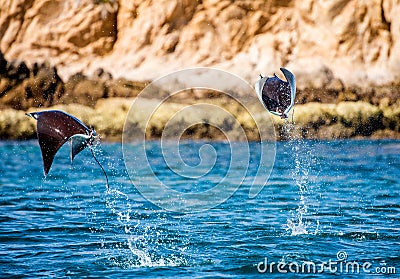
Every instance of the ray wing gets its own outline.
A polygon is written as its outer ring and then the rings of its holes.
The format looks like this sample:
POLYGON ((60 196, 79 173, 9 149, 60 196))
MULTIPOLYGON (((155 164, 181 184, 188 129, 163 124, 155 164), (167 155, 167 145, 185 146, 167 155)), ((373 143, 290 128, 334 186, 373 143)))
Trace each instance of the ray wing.
POLYGON ((260 101, 264 107, 266 109, 273 114, 280 116, 280 114, 274 110, 276 109, 278 103, 276 97, 269 95, 264 94, 264 87, 269 85, 267 84, 271 84, 271 78, 266 77, 262 77, 256 82, 255 87, 255 89, 258 97, 260 101))
POLYGON ((284 75, 290 87, 291 97, 290 105, 287 108, 284 113, 287 114, 291 109, 293 107, 296 94, 296 81, 294 76, 291 72, 284 68, 280 68, 280 69, 284 75))
POLYGON ((72 159, 87 146, 87 139, 90 138, 90 129, 83 124, 80 120, 64 112, 55 110, 29 113, 28 115, 37 120, 37 132, 39 143, 41 149, 44 168, 44 174, 47 175, 54 159, 55 155, 62 145, 72 137, 76 135, 81 135, 81 137, 76 138, 72 146, 71 157, 72 159), (85 140, 85 145, 81 144, 82 145, 77 144, 79 140, 85 140))
POLYGON ((86 148, 90 139, 90 136, 88 135, 76 134, 70 138, 71 148, 70 159, 71 157, 71 162, 73 161, 76 155, 86 148))
POLYGON ((265 83, 268 78, 269 77, 264 77, 260 76, 262 77, 255 83, 255 89, 257 96, 264 107, 264 108, 268 110, 268 109, 265 104, 262 97, 262 91, 265 83))

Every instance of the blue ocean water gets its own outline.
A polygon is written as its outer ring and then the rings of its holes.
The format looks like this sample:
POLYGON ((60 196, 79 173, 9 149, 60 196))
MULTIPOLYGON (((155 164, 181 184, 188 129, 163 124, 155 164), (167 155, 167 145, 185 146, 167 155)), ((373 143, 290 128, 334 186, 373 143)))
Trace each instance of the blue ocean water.
MULTIPOLYGON (((87 149, 78 155, 72 165, 69 161, 68 146, 63 147, 57 155, 48 177, 44 180, 40 150, 36 141, 0 141, 0 277, 130 278, 230 278, 305 277, 325 278, 335 274, 358 278, 399 277, 400 270, 400 141, 341 140, 337 141, 293 141, 277 143, 275 164, 267 185, 256 198, 250 199, 248 185, 241 186, 227 201, 212 209, 201 212, 177 213, 164 210, 144 199, 130 181, 125 168, 120 144, 103 144, 95 149, 110 178, 110 191, 106 189, 104 177, 87 149)), ((224 176, 228 170, 230 156, 227 142, 211 142, 218 154, 210 179, 204 179, 196 184, 189 179, 170 174, 158 151, 158 142, 149 143, 155 170, 160 179, 187 192, 193 187, 199 191, 208 187, 220 176, 224 176)), ((199 148, 206 142, 187 141, 185 145, 188 159, 196 160, 199 148)), ((257 143, 251 143, 250 148, 256 148, 257 143)))

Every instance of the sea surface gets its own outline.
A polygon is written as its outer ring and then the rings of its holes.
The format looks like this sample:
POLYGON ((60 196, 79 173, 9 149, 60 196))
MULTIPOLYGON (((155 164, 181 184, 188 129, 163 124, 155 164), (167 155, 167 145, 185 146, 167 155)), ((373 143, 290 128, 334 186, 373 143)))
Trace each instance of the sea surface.
MULTIPOLYGON (((340 276, 347 278, 400 278, 400 141, 384 140, 338 140, 334 141, 292 141, 276 143, 276 156, 273 169, 266 185, 256 197, 249 198, 249 185, 244 184, 227 200, 214 208, 197 212, 175 212, 166 210, 145 199, 131 181, 125 168, 121 144, 103 143, 94 150, 109 176, 110 187, 107 191, 104 176, 88 149, 81 152, 71 165, 68 144, 59 151, 48 176, 44 179, 40 149, 36 141, 0 141, 0 278, 83 278, 275 278, 330 278, 340 276)), ((209 173, 210 179, 197 179, 168 172, 158 142, 148 142, 149 159, 159 180, 182 192, 199 191, 210 188, 228 172, 239 172, 240 168, 229 168, 229 144, 224 142, 210 142, 217 155, 215 165, 209 173)), ((197 141, 182 142, 187 162, 195 167, 199 162, 199 148, 207 142, 197 141)), ((257 143, 250 143, 250 150, 257 150, 257 143)))

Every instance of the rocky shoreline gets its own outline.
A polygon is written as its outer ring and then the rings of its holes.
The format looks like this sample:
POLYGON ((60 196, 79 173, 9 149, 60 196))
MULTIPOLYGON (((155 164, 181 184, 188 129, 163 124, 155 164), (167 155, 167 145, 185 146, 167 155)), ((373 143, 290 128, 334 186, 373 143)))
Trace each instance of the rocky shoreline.
MULTIPOLYGON (((343 102, 336 104, 309 103, 295 106, 294 121, 295 125, 291 125, 292 130, 289 135, 287 124, 278 117, 272 116, 275 128, 275 136, 276 140, 298 139, 334 139, 357 138, 386 139, 384 138, 400 139, 400 108, 382 108, 360 101, 358 102, 343 102)), ((56 105, 45 109, 59 109, 71 113, 96 129, 101 138, 107 141, 120 141, 129 109, 134 100, 130 98, 111 98, 98 101, 95 107, 84 106, 79 104, 56 105)), ((26 111, 7 108, 0 111, 0 139, 29 139, 35 137, 35 121, 25 115, 26 111)), ((154 121, 150 121, 145 132, 147 138, 152 139, 159 138, 162 134, 163 128, 173 113, 184 107, 184 103, 169 103, 164 105, 163 112, 154 121)), ((184 138, 218 140, 225 140, 224 134, 209 124, 200 124, 188 128, 182 136, 184 138)), ((237 111, 235 116, 244 129, 248 140, 258 140, 257 127, 247 118, 245 110, 237 111)), ((217 121, 207 115, 204 119, 204 123, 212 123, 217 121)), ((219 122, 223 126, 226 120, 218 115, 213 115, 219 122)), ((240 136, 232 140, 244 140, 240 136)), ((29 109, 28 111, 43 110, 42 109, 29 109)), ((186 123, 180 121, 180 126, 186 123)))
MULTIPOLYGON (((135 98, 148 82, 137 82, 124 79, 113 79, 112 75, 99 68, 91 78, 81 73, 74 74, 65 82, 58 76, 56 67, 46 64, 35 64, 30 68, 23 62, 7 61, 0 52, 0 139, 27 139, 35 137, 35 122, 24 115, 26 112, 46 109, 60 109, 75 115, 89 125, 93 126, 104 140, 115 141, 120 140, 128 111, 135 98)), ((360 138, 400 138, 400 84, 393 84, 364 88, 346 87, 339 81, 333 80, 319 88, 307 88, 298 90, 293 118, 295 132, 291 132, 290 138, 325 139, 360 138)), ((207 91, 189 93, 166 103, 157 117, 156 121, 150 121, 145 133, 149 139, 161 137, 164 126, 172 115, 187 105, 205 102, 216 105, 232 113, 244 129, 249 140, 258 140, 257 129, 239 104, 233 104, 226 97, 207 91)), ((224 116, 209 114, 204 116, 204 123, 189 127, 182 136, 186 138, 224 140, 224 134, 216 128, 206 123, 226 123, 224 116)), ((287 124, 277 117, 273 117, 276 140, 288 140, 287 124)), ((149 99, 149 105, 156 100, 149 99)), ((233 140, 244 140, 238 137, 233 140)))

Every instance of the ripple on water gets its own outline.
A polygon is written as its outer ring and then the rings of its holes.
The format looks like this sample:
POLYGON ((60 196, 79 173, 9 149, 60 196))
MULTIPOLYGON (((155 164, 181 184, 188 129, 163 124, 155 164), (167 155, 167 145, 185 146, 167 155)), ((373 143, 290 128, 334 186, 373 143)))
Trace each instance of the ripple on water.
MULTIPOLYGON (((310 141, 290 141, 277 144, 277 157, 270 179, 259 195, 252 199, 248 198, 249 185, 243 186, 226 202, 208 211, 185 214, 164 211, 143 198, 131 183, 125 172, 119 144, 104 144, 102 161, 109 161, 110 191, 105 190, 104 178, 92 161, 89 153, 81 152, 71 167, 68 159, 68 150, 64 148, 56 159, 50 176, 43 180, 39 146, 34 142, 0 143, 0 153, 4 157, 0 162, 1 177, 0 208, 0 277, 105 277, 116 278, 136 276, 142 278, 167 277, 258 278, 257 264, 263 260, 292 262, 336 260, 338 251, 346 252, 349 260, 370 261, 375 267, 383 263, 400 268, 397 245, 400 241, 400 208, 398 160, 400 141, 340 141, 336 142, 310 141), (361 167, 373 161, 374 172, 370 167, 361 167)), ((220 172, 214 170, 211 178, 203 179, 205 190, 220 172)), ((173 185, 173 177, 163 173, 163 178, 173 185)), ((184 178, 177 187, 185 187, 184 178)), ((279 275, 275 270, 273 276, 279 275)))

